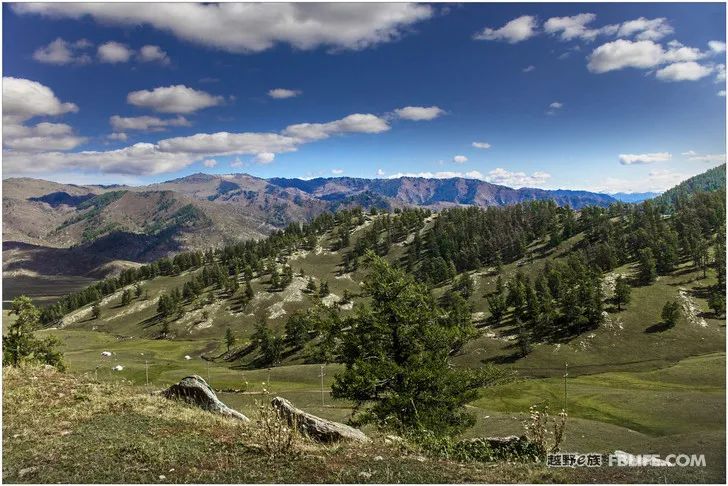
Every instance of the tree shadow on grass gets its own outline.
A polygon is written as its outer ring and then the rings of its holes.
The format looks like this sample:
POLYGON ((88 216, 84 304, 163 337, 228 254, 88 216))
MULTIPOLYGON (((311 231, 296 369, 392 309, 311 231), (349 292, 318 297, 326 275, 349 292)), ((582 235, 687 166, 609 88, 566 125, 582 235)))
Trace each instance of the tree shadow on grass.
POLYGON ((645 329, 644 333, 656 333, 663 332, 673 327, 668 324, 663 322, 659 322, 659 323, 653 325, 645 329))

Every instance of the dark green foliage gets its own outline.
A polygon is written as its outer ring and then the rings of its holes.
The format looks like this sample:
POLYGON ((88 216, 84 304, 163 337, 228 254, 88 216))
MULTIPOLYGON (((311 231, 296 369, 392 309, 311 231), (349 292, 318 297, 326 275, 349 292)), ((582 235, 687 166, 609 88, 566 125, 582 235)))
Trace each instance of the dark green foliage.
POLYGON ((92 309, 92 317, 95 319, 99 319, 101 316, 101 310, 100 306, 98 302, 97 302, 93 304, 92 309))
POLYGON ((235 342, 236 342, 236 338, 232 330, 228 327, 226 330, 225 337, 225 342, 227 349, 228 353, 229 352, 231 347, 234 346, 235 342))
POLYGON ((614 301, 617 305, 619 311, 623 310, 622 309, 622 305, 625 305, 629 303, 631 298, 631 288, 624 277, 620 275, 616 278, 615 284, 614 301))
POLYGON ((680 305, 674 301, 670 301, 665 303, 662 310, 661 315, 662 321, 667 327, 671 328, 675 326, 679 318, 680 312, 680 305))
POLYGON ((131 303, 132 297, 132 293, 130 289, 125 289, 122 294, 121 301, 121 306, 125 306, 131 303))
POLYGON ((64 371, 63 355, 58 349, 60 343, 53 335, 40 340, 32 333, 38 328, 40 320, 40 313, 27 296, 18 296, 11 302, 10 315, 18 316, 7 328, 7 333, 2 338, 3 366, 17 366, 22 363, 39 363, 53 366, 64 371))
POLYGON ((472 326, 470 316, 454 315, 437 305, 427 288, 402 271, 394 268, 380 258, 370 253, 368 257, 369 274, 364 282, 364 290, 371 299, 371 304, 358 307, 356 316, 349 320, 352 329, 342 336, 341 360, 347 368, 336 376, 332 389, 333 397, 354 400, 358 413, 353 419, 354 423, 374 422, 380 426, 399 430, 426 429, 438 434, 458 432, 473 423, 473 418, 464 410, 464 405, 477 396, 477 389, 502 378, 504 374, 487 366, 476 370, 453 368, 450 362, 450 355, 472 326))
POLYGON ((725 190, 726 184, 726 165, 722 164, 703 173, 686 180, 662 194, 654 199, 654 203, 666 209, 671 209, 679 205, 681 201, 698 192, 715 191, 725 190))
POLYGON ((653 283, 657 275, 655 261, 652 250, 649 248, 644 248, 639 251, 638 270, 638 277, 641 284, 646 285, 653 283))

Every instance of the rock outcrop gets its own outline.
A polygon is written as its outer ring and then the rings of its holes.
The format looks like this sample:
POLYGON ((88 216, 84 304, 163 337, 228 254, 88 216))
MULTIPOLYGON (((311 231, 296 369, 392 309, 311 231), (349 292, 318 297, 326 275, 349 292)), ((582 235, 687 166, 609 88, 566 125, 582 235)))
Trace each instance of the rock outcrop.
POLYGON ((217 398, 217 396, 204 379, 197 375, 193 375, 184 378, 178 383, 163 391, 162 395, 170 399, 182 400, 186 402, 197 406, 205 410, 240 420, 246 422, 250 422, 249 418, 237 411, 229 407, 217 398))
POLYGON ((370 442, 371 440, 361 431, 352 427, 339 423, 320 418, 294 407, 290 401, 280 397, 276 397, 270 402, 280 415, 287 420, 290 425, 295 424, 299 431, 310 438, 320 442, 329 443, 343 441, 370 442))

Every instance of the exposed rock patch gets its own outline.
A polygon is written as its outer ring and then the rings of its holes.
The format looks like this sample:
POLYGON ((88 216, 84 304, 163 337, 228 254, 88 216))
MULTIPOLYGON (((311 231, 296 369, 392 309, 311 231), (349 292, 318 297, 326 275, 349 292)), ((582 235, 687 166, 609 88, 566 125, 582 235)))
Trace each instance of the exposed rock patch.
POLYGON ((295 423, 299 431, 303 434, 311 438, 320 442, 329 443, 343 441, 370 442, 371 441, 364 433, 359 430, 341 423, 326 420, 303 411, 293 406, 291 402, 281 397, 276 397, 270 402, 280 415, 288 421, 291 425, 295 423))
POLYGON ((204 379, 197 375, 193 375, 184 378, 178 383, 163 391, 161 394, 167 398, 181 400, 208 411, 226 416, 246 422, 250 422, 249 418, 237 411, 232 409, 218 399, 215 393, 209 386, 204 379))

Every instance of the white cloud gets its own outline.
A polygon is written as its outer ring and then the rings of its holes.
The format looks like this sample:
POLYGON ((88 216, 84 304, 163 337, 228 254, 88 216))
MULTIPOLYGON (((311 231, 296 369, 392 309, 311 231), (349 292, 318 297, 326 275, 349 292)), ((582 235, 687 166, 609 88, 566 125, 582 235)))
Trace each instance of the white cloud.
POLYGON ((713 164, 720 164, 725 163, 726 159, 726 154, 700 154, 695 152, 691 150, 687 152, 682 153, 682 155, 687 157, 688 160, 692 161, 705 162, 713 164))
POLYGON ((174 118, 162 119, 150 116, 128 117, 123 117, 115 115, 110 118, 110 123, 113 129, 117 131, 137 130, 146 131, 162 131, 171 126, 190 126, 190 122, 183 116, 178 116, 174 118))
POLYGON ((530 65, 522 69, 522 72, 527 73, 532 71, 536 69, 534 65, 530 65))
POLYGON ((222 96, 215 96, 202 91, 196 90, 183 85, 175 85, 166 87, 159 87, 152 90, 142 90, 129 93, 127 97, 127 102, 136 106, 150 108, 158 112, 165 113, 176 113, 185 114, 192 113, 198 110, 222 104, 224 100, 222 96))
POLYGON ((340 175, 344 173, 344 170, 342 169, 336 168, 331 170, 332 174, 336 175, 340 175))
POLYGON ((726 90, 720 90, 717 95, 723 97, 727 96, 726 95, 726 90))
POLYGON ((455 155, 452 160, 453 160, 453 162, 460 164, 462 164, 468 161, 468 159, 466 156, 462 155, 455 155))
POLYGON ((3 125, 3 147, 23 152, 36 152, 48 150, 59 150, 63 151, 72 149, 85 142, 87 138, 75 136, 72 127, 66 124, 42 122, 33 126, 29 126, 17 124, 3 125))
POLYGON ((181 39, 201 45, 238 53, 265 51, 280 43, 288 44, 298 49, 306 50, 324 46, 334 49, 358 50, 397 39, 407 31, 409 26, 433 16, 435 10, 428 5, 412 3, 233 3, 212 4, 192 3, 69 3, 63 4, 43 3, 14 4, 13 10, 19 14, 40 14, 44 16, 79 19, 88 15, 100 23, 135 26, 145 24, 170 33, 181 39))
POLYGON ((502 168, 496 168, 488 173, 483 179, 491 183, 515 188, 528 187, 536 187, 541 186, 547 182, 551 177, 549 173, 542 171, 537 171, 528 176, 525 172, 512 172, 502 168))
POLYGON ((353 114, 341 119, 326 123, 305 123, 290 125, 284 129, 283 134, 304 141, 320 140, 339 133, 380 133, 391 129, 387 121, 373 114, 353 114))
POLYGON ((275 154, 271 152, 262 152, 255 155, 254 160, 256 163, 265 164, 272 163, 275 158, 275 154))
POLYGON ((277 89, 272 89, 267 92, 268 96, 275 99, 283 99, 295 97, 300 95, 302 91, 280 88, 275 88, 277 89))
POLYGON ((398 118, 413 121, 428 121, 436 118, 444 114, 446 112, 437 106, 424 107, 414 106, 406 106, 406 107, 395 109, 394 113, 398 118))
POLYGON ((144 45, 140 50, 138 55, 138 59, 142 62, 155 62, 164 65, 169 65, 171 62, 169 57, 167 53, 158 46, 154 45, 144 45))
POLYGON ((559 35, 561 40, 568 41, 575 39, 579 39, 587 41, 592 41, 599 35, 605 35, 614 34, 619 29, 619 25, 608 25, 598 29, 593 29, 586 27, 596 19, 596 15, 592 13, 583 13, 574 16, 566 17, 553 17, 548 19, 544 24, 544 31, 553 35, 559 35))
POLYGON ((480 149, 487 149, 491 148, 491 144, 490 144, 486 142, 472 142, 472 147, 480 149))
POLYGON ((588 58, 589 59, 587 67, 591 72, 602 73, 626 68, 630 67, 644 69, 653 68, 661 63, 664 52, 662 46, 650 40, 644 40, 635 42, 623 39, 619 39, 603 44, 595 49, 588 58))
POLYGON ((385 171, 383 169, 379 168, 376 172, 376 176, 381 177, 385 175, 385 171))
POLYGON ((704 66, 691 61, 689 62, 680 62, 669 65, 657 71, 656 74, 657 79, 664 81, 695 81, 707 76, 713 71, 713 67, 704 66))
POLYGON ((229 165, 234 168, 241 168, 245 166, 245 163, 238 157, 237 157, 232 161, 231 161, 229 165))
POLYGON ((667 44, 669 48, 662 57, 661 61, 665 63, 681 62, 694 61, 702 59, 706 57, 708 53, 701 52, 699 49, 691 47, 687 47, 677 41, 672 41, 667 44))
MULTIPOLYGON (((327 123, 305 123, 289 126, 281 132, 206 133, 163 139, 155 143, 139 143, 114 150, 67 153, 56 151, 26 154, 13 150, 3 151, 3 167, 6 173, 16 174, 46 172, 59 172, 71 170, 132 175, 151 175, 177 171, 203 159, 231 155, 253 155, 254 161, 263 164, 272 162, 277 154, 295 151, 302 145, 337 134, 352 133, 380 133, 390 128, 386 121, 372 114, 355 114, 327 123)), ((238 158, 230 165, 234 167, 242 166, 243 162, 238 158)), ((123 122, 131 126, 137 126, 138 120, 132 118, 130 122, 123 122)), ((50 150, 60 150, 66 147, 55 147, 50 150)), ((25 117, 28 109, 21 111, 25 117)), ((3 83, 7 87, 13 83, 3 83)))
POLYGON ((3 121, 11 121, 20 122, 38 116, 55 116, 78 111, 78 107, 73 103, 60 101, 50 88, 37 82, 21 78, 3 77, 3 121))
POLYGON ((210 168, 215 167, 217 164, 217 160, 213 159, 204 159, 202 163, 205 167, 210 168))
POLYGON ((517 43, 528 39, 536 35, 537 23, 536 16, 522 16, 510 21, 503 26, 497 29, 487 27, 474 35, 474 39, 479 40, 494 40, 505 41, 509 43, 517 43))
POLYGON ((549 107, 553 109, 559 109, 563 107, 563 103, 557 101, 550 103, 549 107))
POLYGON ((622 23, 617 33, 619 37, 630 37, 634 35, 637 40, 659 40, 664 37, 673 33, 674 29, 669 24, 665 18, 647 19, 641 16, 640 18, 622 23))
POLYGON ((667 152, 659 152, 657 153, 631 154, 619 154, 619 160, 622 165, 628 165, 651 164, 651 163, 669 161, 673 156, 667 152))
POLYGON ((44 85, 27 79, 8 77, 3 77, 3 146, 16 152, 36 152, 46 150, 70 150, 85 142, 85 138, 75 135, 71 126, 66 124, 42 122, 32 126, 24 123, 33 118, 43 116, 56 116, 78 111, 76 104, 60 102, 51 89, 44 85))
POLYGON ((91 57, 81 51, 91 46, 85 38, 75 42, 69 42, 59 37, 46 46, 36 49, 33 54, 33 59, 42 63, 58 65, 75 64, 85 64, 91 61, 91 57))
POLYGON ((134 51, 124 44, 113 41, 109 41, 101 45, 97 49, 97 54, 101 62, 110 63, 123 63, 128 62, 134 51))
POLYGON ((107 137, 108 139, 122 141, 126 141, 128 138, 127 134, 122 132, 116 132, 109 134, 107 137))
POLYGON ((717 41, 713 40, 708 42, 708 45, 711 51, 715 53, 722 53, 726 51, 726 43, 721 41, 717 41))
POLYGON ((726 72, 725 65, 723 64, 717 64, 715 67, 716 73, 715 83, 725 82, 726 80, 726 72))

